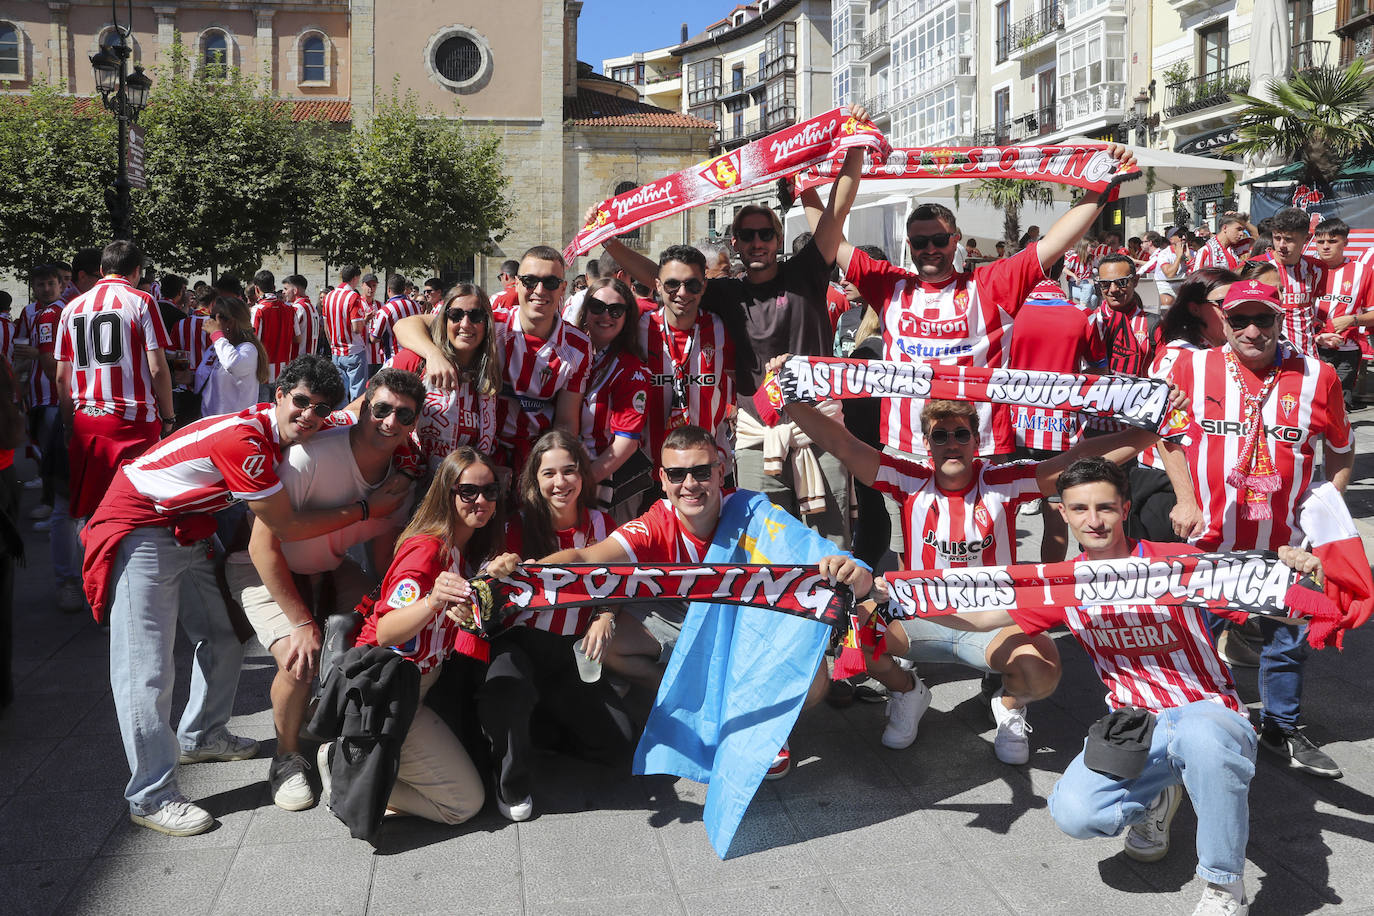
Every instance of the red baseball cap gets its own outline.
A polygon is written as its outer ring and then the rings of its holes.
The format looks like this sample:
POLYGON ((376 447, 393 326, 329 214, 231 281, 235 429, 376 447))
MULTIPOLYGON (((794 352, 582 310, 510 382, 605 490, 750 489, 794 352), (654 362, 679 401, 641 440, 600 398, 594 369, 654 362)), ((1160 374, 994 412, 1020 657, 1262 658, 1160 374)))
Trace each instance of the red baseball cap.
POLYGON ((1284 311, 1279 299, 1279 293, 1277 287, 1259 282, 1258 280, 1250 279, 1233 283, 1226 294, 1222 304, 1223 311, 1229 311, 1239 305, 1250 302, 1260 303, 1279 313, 1284 311))

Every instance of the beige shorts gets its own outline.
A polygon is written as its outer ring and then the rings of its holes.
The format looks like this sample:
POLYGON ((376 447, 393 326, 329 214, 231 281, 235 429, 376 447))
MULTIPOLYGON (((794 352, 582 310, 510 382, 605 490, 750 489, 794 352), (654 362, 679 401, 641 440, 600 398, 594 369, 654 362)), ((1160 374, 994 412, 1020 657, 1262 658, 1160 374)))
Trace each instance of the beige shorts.
MULTIPOLYGON (((290 634, 294 626, 272 597, 253 563, 225 563, 226 580, 231 594, 241 605, 261 644, 269 649, 274 642, 290 634)), ((345 560, 340 567, 331 573, 335 581, 335 601, 330 613, 344 613, 352 611, 374 584, 358 565, 350 560, 345 560)), ((312 584, 317 584, 327 574, 317 574, 310 577, 312 584)))

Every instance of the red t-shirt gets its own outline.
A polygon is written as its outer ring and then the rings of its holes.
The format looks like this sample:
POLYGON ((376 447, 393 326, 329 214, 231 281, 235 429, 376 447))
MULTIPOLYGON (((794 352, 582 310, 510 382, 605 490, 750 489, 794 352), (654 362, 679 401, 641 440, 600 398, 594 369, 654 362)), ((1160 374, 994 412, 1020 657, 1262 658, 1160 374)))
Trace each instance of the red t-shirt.
MULTIPOLYGON (((379 598, 364 623, 357 640, 359 645, 378 645, 376 629, 378 619, 392 610, 409 606, 421 600, 430 593, 439 574, 447 570, 469 579, 474 572, 458 550, 446 550, 441 539, 426 535, 409 537, 399 546, 383 581, 379 598)), ((454 642, 461 628, 445 613, 439 610, 419 632, 404 644, 393 647, 402 655, 416 663, 422 674, 442 664, 452 650, 454 642)))
MULTIPOLYGON (((1018 369, 1073 373, 1100 366, 1107 360, 1103 342, 1086 313, 1066 297, 1058 284, 1047 280, 1037 285, 1016 317, 1009 349, 1009 367, 1018 369)), ((1065 451, 1078 441, 1082 427, 1080 414, 1074 412, 1010 405, 1007 409, 1018 447, 1057 451, 1065 451)))
POLYGON ((631 353, 623 352, 608 360, 603 359, 592 367, 581 419, 581 438, 593 459, 607 450, 616 436, 641 442, 646 421, 646 412, 650 395, 650 378, 642 362, 631 353))
POLYGON ((295 308, 284 301, 273 292, 261 296, 252 311, 253 330, 258 336, 267 354, 269 382, 275 381, 292 358, 295 345, 297 314, 295 308))
MULTIPOLYGON (((618 541, 634 563, 698 564, 702 563, 712 539, 699 539, 682 526, 680 519, 669 501, 665 498, 656 502, 642 515, 619 527, 610 536, 618 541)), ((728 493, 722 500, 722 511, 727 500, 735 497, 728 493)))

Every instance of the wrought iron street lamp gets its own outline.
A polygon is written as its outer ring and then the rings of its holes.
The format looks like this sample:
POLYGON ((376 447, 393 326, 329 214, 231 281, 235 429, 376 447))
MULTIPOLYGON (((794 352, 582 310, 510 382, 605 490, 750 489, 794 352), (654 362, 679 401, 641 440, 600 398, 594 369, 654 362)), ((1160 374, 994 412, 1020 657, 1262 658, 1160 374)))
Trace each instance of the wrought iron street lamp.
POLYGON ((112 0, 113 29, 118 42, 104 45, 90 59, 103 106, 114 115, 118 124, 118 166, 114 192, 107 195, 115 239, 132 239, 130 226, 131 212, 128 169, 129 135, 130 127, 146 107, 152 81, 143 71, 143 66, 135 66, 133 74, 129 73, 129 59, 133 52, 129 40, 132 28, 132 0, 128 4, 128 24, 122 28, 118 21, 116 0, 112 0))

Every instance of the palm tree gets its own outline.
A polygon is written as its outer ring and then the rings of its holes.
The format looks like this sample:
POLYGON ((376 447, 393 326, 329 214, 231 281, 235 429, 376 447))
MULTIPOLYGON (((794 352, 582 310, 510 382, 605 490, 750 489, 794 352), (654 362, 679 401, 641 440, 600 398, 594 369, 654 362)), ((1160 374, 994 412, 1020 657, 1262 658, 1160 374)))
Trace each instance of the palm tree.
POLYGON ((1227 148, 1229 152, 1251 156, 1276 154, 1289 161, 1302 160, 1312 182, 1327 185, 1337 176, 1345 159, 1374 154, 1374 72, 1366 73, 1363 60, 1356 60, 1348 68, 1322 67, 1298 72, 1286 80, 1272 80, 1267 87, 1268 101, 1249 94, 1232 94, 1230 99, 1246 107, 1239 112, 1238 140, 1227 148))
POLYGON ((987 178, 979 181, 971 192, 971 198, 978 200, 983 200, 1002 212, 1004 216, 1004 238, 1014 246, 1020 238, 1020 214, 1022 206, 1027 203, 1051 204, 1053 200, 1053 186, 1045 182, 1021 179, 987 178))

